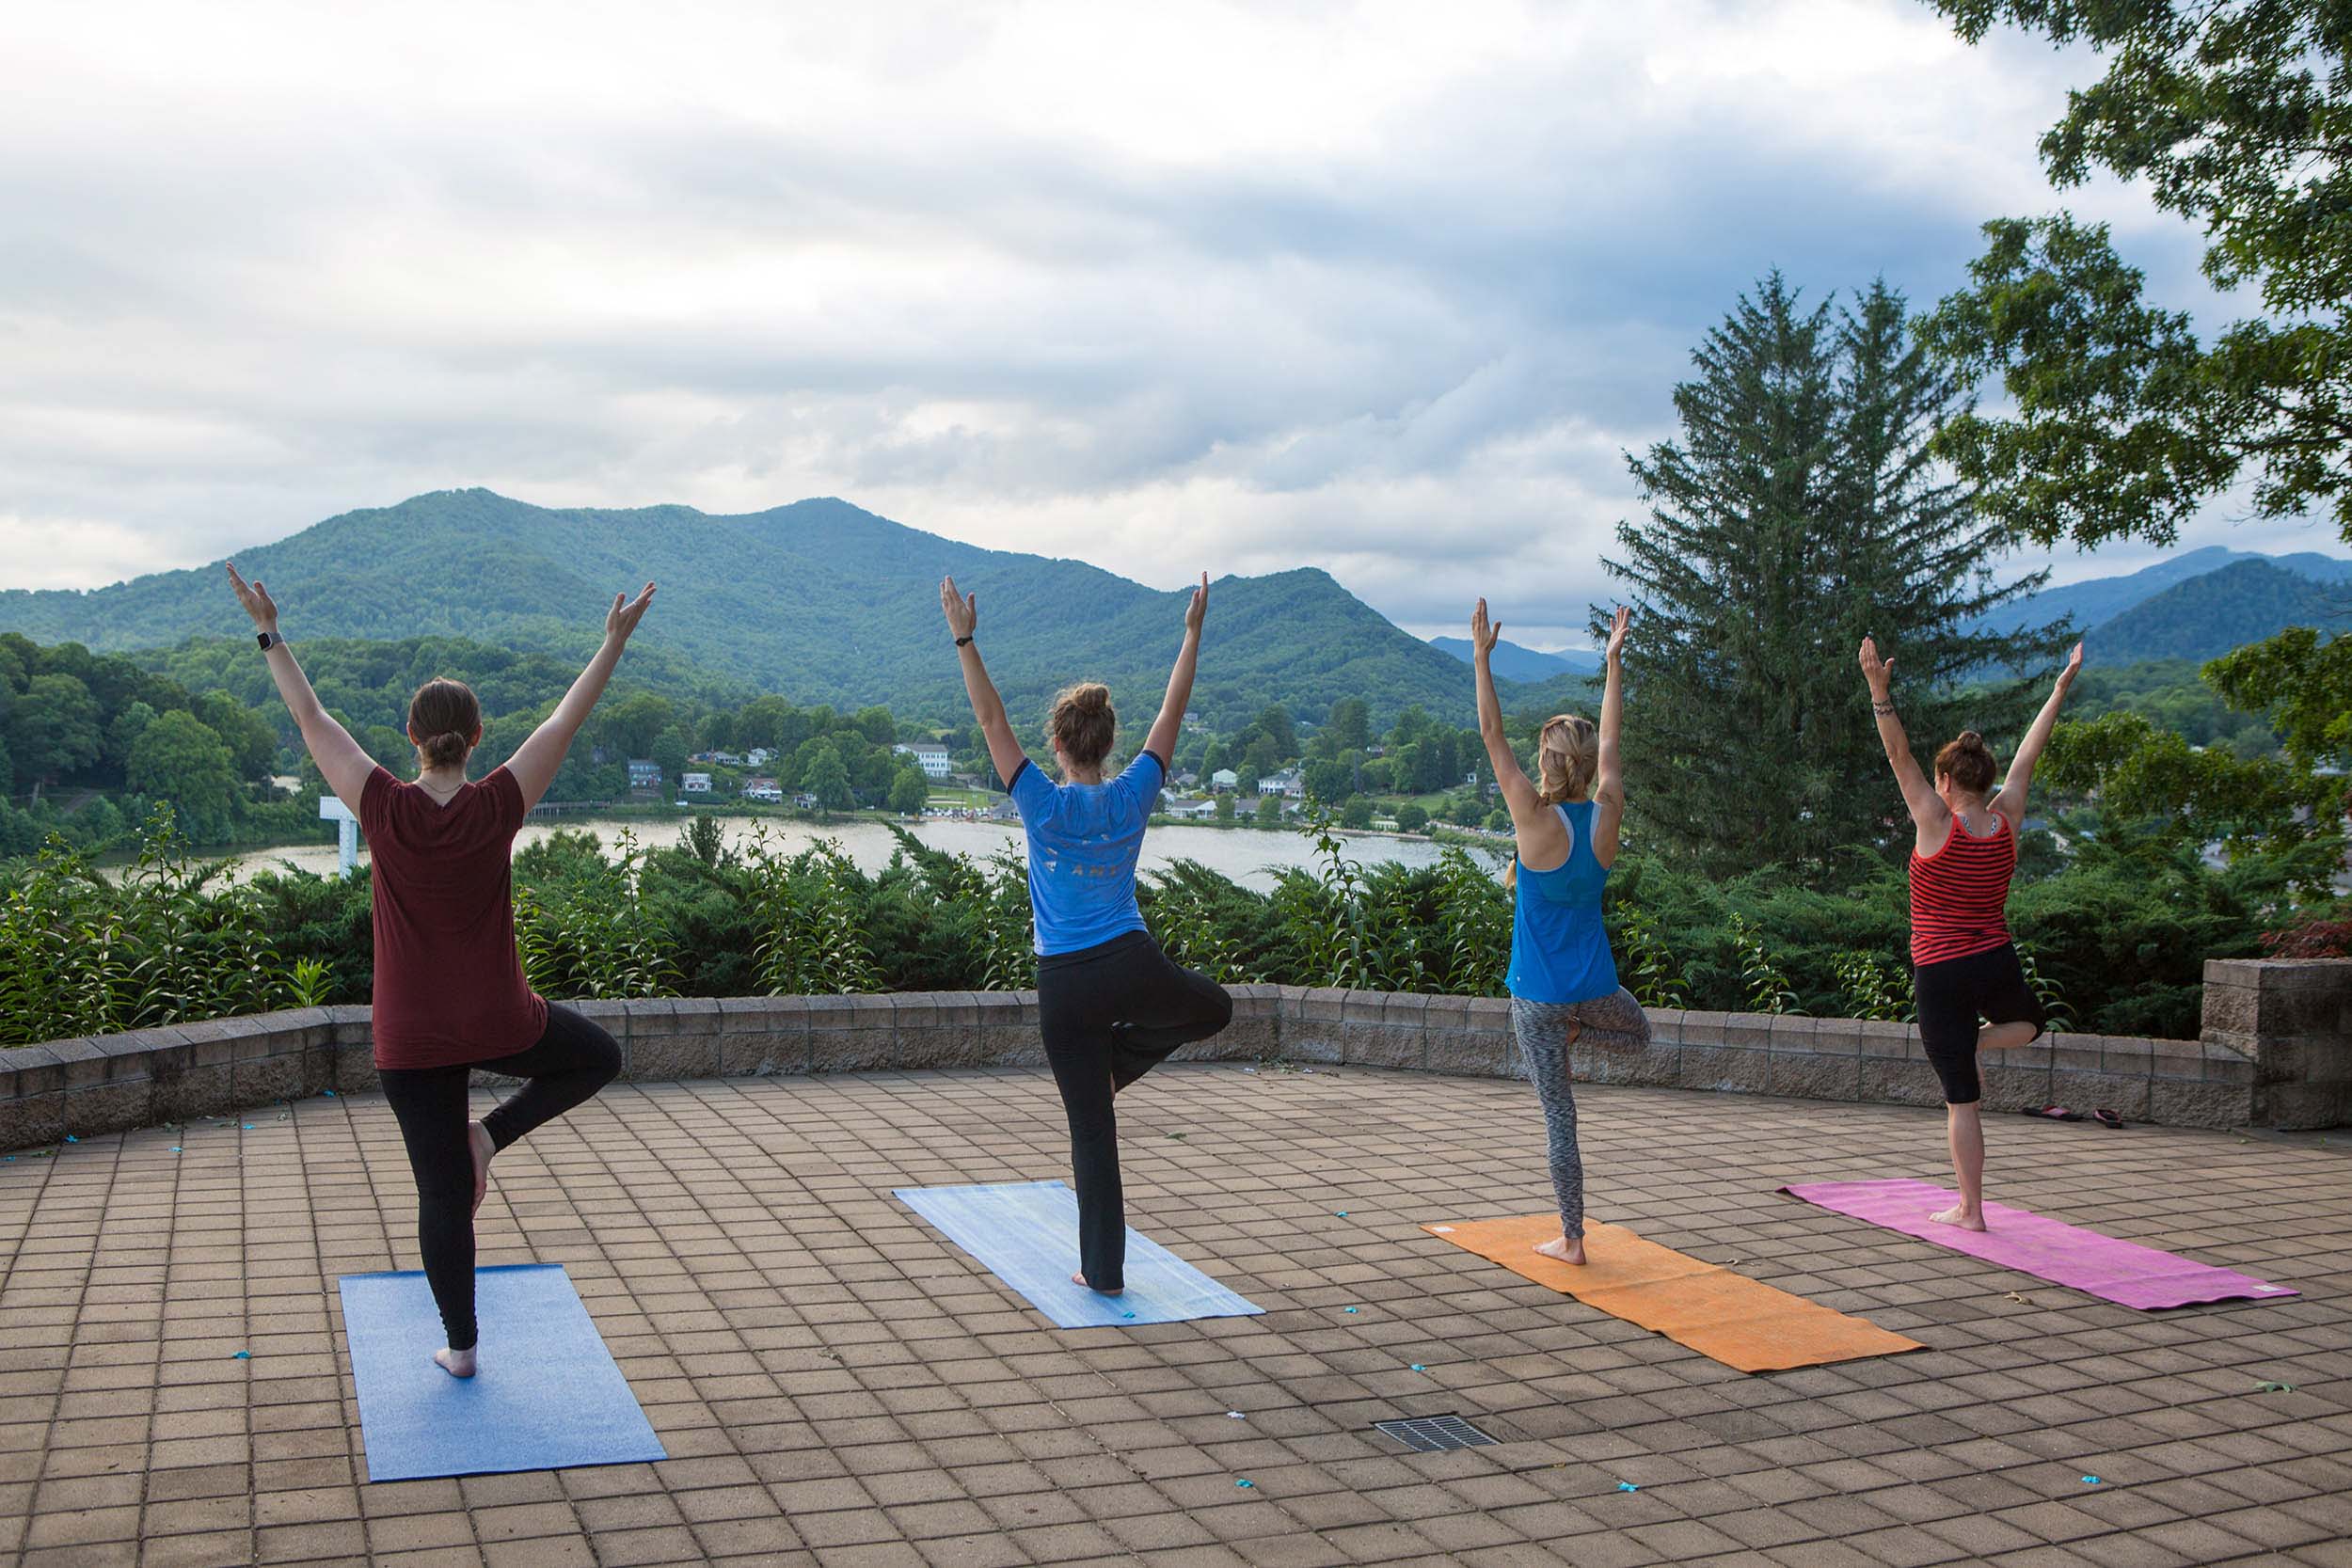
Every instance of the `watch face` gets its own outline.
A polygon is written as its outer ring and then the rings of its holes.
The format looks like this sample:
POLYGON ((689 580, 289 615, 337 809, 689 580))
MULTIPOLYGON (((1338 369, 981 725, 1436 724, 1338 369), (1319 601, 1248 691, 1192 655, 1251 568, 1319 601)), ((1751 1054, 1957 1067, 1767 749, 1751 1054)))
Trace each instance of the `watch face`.
POLYGON ((271 633, 263 632, 257 634, 257 642, 262 650, 267 651, 277 640, 271 633))

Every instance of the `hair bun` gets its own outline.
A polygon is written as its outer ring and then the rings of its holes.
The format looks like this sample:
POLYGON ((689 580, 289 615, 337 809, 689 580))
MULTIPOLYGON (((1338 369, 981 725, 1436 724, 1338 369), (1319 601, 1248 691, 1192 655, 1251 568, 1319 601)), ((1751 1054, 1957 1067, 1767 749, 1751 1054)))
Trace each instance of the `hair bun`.
POLYGON ((1955 743, 1970 750, 1989 750, 1980 733, 1970 729, 1962 731, 1955 743))

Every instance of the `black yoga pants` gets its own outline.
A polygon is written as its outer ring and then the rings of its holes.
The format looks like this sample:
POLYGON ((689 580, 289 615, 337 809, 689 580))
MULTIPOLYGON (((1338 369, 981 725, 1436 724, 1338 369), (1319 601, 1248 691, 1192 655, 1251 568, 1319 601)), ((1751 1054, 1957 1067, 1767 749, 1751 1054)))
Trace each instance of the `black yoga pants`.
POLYGON ((1982 1098, 1978 1064, 1979 1017, 1992 1023, 2031 1022, 2038 1037, 2045 1021, 2042 1008, 2026 978, 2014 945, 2006 943, 1997 948, 1915 968, 1915 999, 1922 1046, 1942 1085, 1947 1104, 1975 1103, 1982 1098))
POLYGON ((1230 1023, 1233 1004, 1225 990, 1203 975, 1172 963, 1147 932, 1130 932, 1085 950, 1040 958, 1039 970, 1040 1020, 1044 1048, 1068 1115, 1079 1219, 1080 1272, 1095 1290, 1122 1290, 1125 1227, 1113 1105, 1114 1085, 1123 1089, 1184 1044, 1213 1037, 1230 1023))
POLYGON ((400 1127, 414 1176, 419 1199, 419 1238, 424 1273, 444 1323, 449 1349, 467 1350, 477 1344, 472 1159, 469 1134, 470 1073, 477 1069, 527 1080, 522 1087, 481 1119, 496 1147, 501 1149, 594 1096, 621 1070, 621 1050, 606 1030, 569 1008, 549 1004, 546 1029, 538 1042, 519 1053, 485 1061, 427 1069, 379 1069, 382 1087, 400 1127))

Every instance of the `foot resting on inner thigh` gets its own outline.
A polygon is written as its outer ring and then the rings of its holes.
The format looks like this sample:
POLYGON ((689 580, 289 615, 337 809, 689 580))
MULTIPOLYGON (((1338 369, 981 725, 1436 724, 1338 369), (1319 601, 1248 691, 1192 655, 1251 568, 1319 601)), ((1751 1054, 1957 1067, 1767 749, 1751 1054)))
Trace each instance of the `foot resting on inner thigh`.
POLYGON ((444 1348, 435 1353, 432 1360, 452 1375, 462 1379, 474 1377, 477 1370, 477 1348, 460 1351, 444 1348))
POLYGON ((1570 1239, 1565 1235, 1553 1241, 1537 1244, 1533 1250, 1543 1256, 1571 1264, 1581 1265, 1587 1261, 1582 1238, 1570 1239))
POLYGON ((469 1140, 473 1167, 473 1190, 472 1212, 477 1214, 486 1194, 487 1172, 490 1163, 497 1151, 495 1143, 480 1119, 469 1122, 469 1140))

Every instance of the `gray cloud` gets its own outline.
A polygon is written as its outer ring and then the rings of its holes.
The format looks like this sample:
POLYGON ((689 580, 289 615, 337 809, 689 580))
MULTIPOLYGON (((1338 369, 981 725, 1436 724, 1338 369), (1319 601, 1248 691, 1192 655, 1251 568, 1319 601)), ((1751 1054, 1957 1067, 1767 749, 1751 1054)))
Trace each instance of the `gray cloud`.
MULTIPOLYGON (((824 492, 975 542, 1072 555, 1166 586, 1197 571, 1322 565, 1403 625, 1450 628, 1482 587, 1533 585, 1502 612, 1533 641, 1577 635, 1616 520, 1639 511, 1621 454, 1666 435, 1690 349, 1756 275, 1777 264, 1816 296, 1883 274, 1923 304, 1958 282, 1984 217, 2055 208, 2031 148, 2084 63, 2004 39, 1963 52, 1911 0, 1464 6, 1439 18, 1304 2, 1277 8, 878 8, 823 21, 746 6, 690 6, 658 19, 583 11, 557 38, 456 8, 421 7, 390 40, 334 13, 291 10, 242 36, 162 10, 135 49, 123 23, 59 13, 1 55, 0 135, 0 537, 18 584, 84 583, 202 560, 349 508, 477 483, 552 504, 686 503, 736 512, 824 492)), ((2169 296, 2203 307, 2192 238, 2127 193, 2093 187, 2070 204, 2112 218, 2169 296)))

